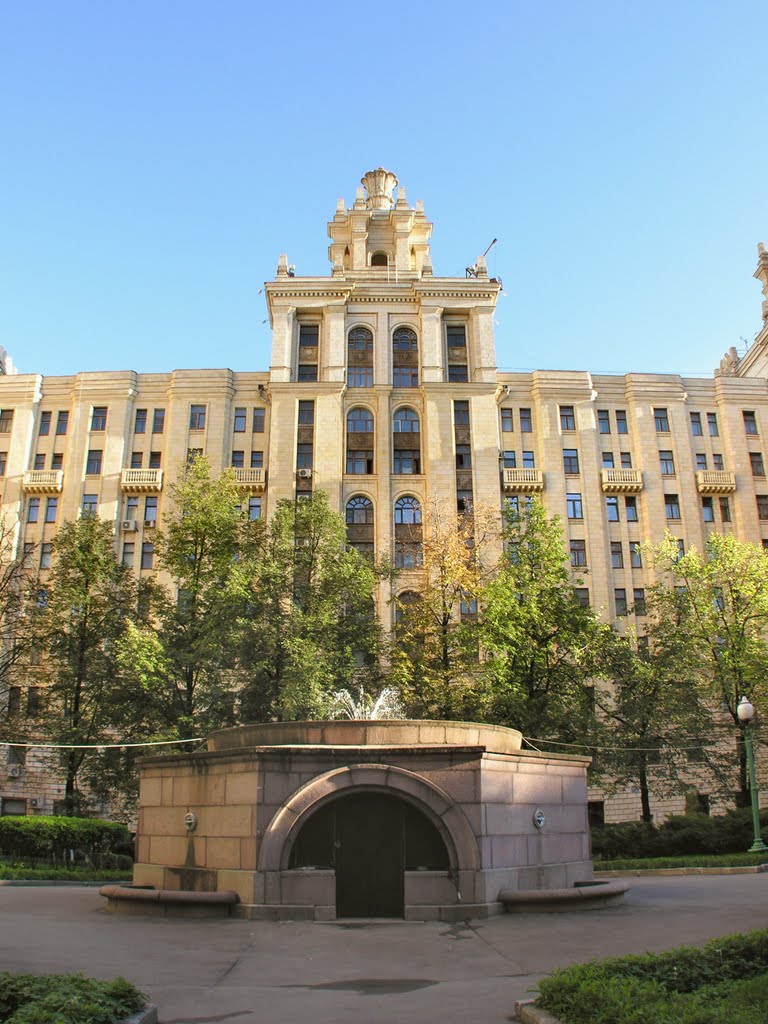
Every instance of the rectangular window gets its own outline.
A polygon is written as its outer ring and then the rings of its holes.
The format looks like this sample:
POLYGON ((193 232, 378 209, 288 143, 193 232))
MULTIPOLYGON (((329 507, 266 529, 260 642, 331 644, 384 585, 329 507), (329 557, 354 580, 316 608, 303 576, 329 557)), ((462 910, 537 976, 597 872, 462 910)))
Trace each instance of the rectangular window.
POLYGON ((513 421, 513 410, 508 408, 501 408, 501 424, 502 432, 513 432, 514 428, 513 421))
POLYGON ((763 458, 762 454, 758 452, 750 452, 749 456, 752 474, 757 477, 765 477, 765 472, 763 458))
POLYGON ((711 413, 707 413, 707 417, 709 432, 710 436, 719 436, 716 413, 709 412, 711 413))
POLYGON ((395 449, 393 461, 393 473, 398 474, 409 475, 420 474, 420 452, 417 450, 395 449))
POLYGON ((94 494, 84 494, 82 500, 81 511, 83 516, 90 515, 96 515, 98 510, 98 495, 94 494))
POLYGON ((398 388, 413 388, 418 387, 418 368, 406 366, 393 366, 393 387, 398 388))
POLYGON ((453 405, 454 415, 454 426, 469 426, 469 401, 454 401, 453 405))
MULTIPOLYGON (((42 688, 38 686, 30 686, 27 692, 27 699, 26 714, 30 717, 35 717, 40 714, 41 706, 41 700, 42 688)), ((33 651, 29 662, 33 664, 32 656, 35 652, 33 651)), ((39 664, 39 650, 37 653, 38 661, 33 663, 39 664)))
POLYGON ((578 451, 574 449, 563 449, 563 467, 566 475, 579 475, 579 466, 578 451))
POLYGON ((535 460, 533 451, 528 451, 524 450, 522 453, 522 464, 523 468, 531 469, 535 468, 535 460))
POLYGON ((13 410, 0 410, 0 433, 10 433, 12 428, 14 412, 13 410))
POLYGON ((39 436, 46 436, 50 433, 52 413, 49 411, 45 411, 41 413, 39 429, 39 436))
POLYGON ((135 520, 138 515, 138 508, 139 498, 135 495, 131 495, 126 498, 125 507, 125 518, 129 520, 135 520))
POLYGON ((461 444, 456 446, 455 461, 456 465, 456 469, 461 470, 471 469, 472 463, 471 450, 470 445, 461 444))
POLYGON ((630 564, 633 569, 637 568, 638 569, 642 568, 642 555, 640 543, 636 541, 630 541, 630 564))
POLYGON ((726 497, 720 497, 719 502, 721 519, 723 523, 731 523, 731 513, 729 499, 726 497))
POLYGON ((743 411, 743 416, 745 431, 746 434, 750 436, 758 436, 758 430, 755 411, 743 411))
POLYGON ((106 430, 107 414, 107 407, 93 407, 91 421, 91 431, 102 431, 106 430))
POLYGON ((244 450, 233 450, 231 456, 231 466, 234 468, 244 468, 244 450))
POLYGON ((698 412, 691 412, 690 417, 692 434, 695 436, 702 436, 703 432, 702 427, 701 414, 698 412))
POLYGON ((297 469, 313 469, 313 446, 310 444, 297 444, 297 469))
POLYGON ((468 370, 466 365, 454 364, 449 364, 448 371, 448 381, 452 383, 464 383, 468 382, 468 370))
MULTIPOLYGON (((36 454, 34 461, 34 470, 45 470, 45 454, 36 454)), ((4 465, 3 472, 4 472, 5 467, 4 465)))
POLYGON ((349 366, 347 373, 347 383, 350 388, 369 388, 373 386, 373 368, 370 366, 349 366))
POLYGON ((157 469, 161 467, 161 453, 153 451, 154 452, 150 452, 149 459, 149 468, 157 469))
POLYGON ((706 453, 696 453, 695 455, 696 467, 697 471, 707 471, 707 458, 706 453))
POLYGON ((250 496, 248 502, 248 516, 249 520, 254 521, 261 518, 262 506, 262 500, 260 496, 250 496))
POLYGON ((41 545, 40 564, 40 569, 47 569, 51 568, 52 562, 53 547, 52 543, 44 543, 41 545))
POLYGON ((600 434, 611 434, 610 423, 610 416, 608 410, 598 410, 597 414, 598 422, 598 430, 600 434))
POLYGON ((297 382, 317 382, 318 378, 318 365, 315 363, 300 363, 298 367, 297 382))
POLYGON ((158 507, 158 500, 157 496, 148 496, 145 498, 144 513, 144 518, 145 524, 150 523, 154 525, 157 521, 158 507))
POLYGON ((198 458, 203 456, 203 448, 188 448, 187 453, 187 464, 190 465, 198 458))
POLYGON ((573 595, 574 593, 574 599, 577 605, 581 607, 589 607, 589 592, 588 588, 574 588, 573 595))
POLYGON ((299 324, 299 347, 317 348, 319 341, 319 325, 313 324, 299 324))
POLYGON ((298 424, 303 426, 314 425, 314 401, 299 401, 298 406, 298 424))
POLYGON ((570 520, 582 520, 583 516, 582 497, 580 493, 567 493, 566 498, 567 518, 570 520))
POLYGON ((679 499, 677 494, 665 494, 664 498, 665 504, 665 515, 667 520, 681 520, 680 512, 679 499))
POLYGON ((124 542, 122 552, 122 563, 124 566, 131 567, 133 566, 135 550, 135 546, 134 542, 124 542))
POLYGON ((265 409, 262 407, 255 407, 253 410, 253 432, 263 433, 265 429, 265 409))
POLYGON ((55 523, 57 516, 58 502, 58 498, 54 497, 48 497, 46 502, 45 523, 55 523))
POLYGON ((373 473, 373 451, 369 450, 351 450, 347 450, 346 473, 353 475, 368 475, 373 473))
POLYGON ((632 457, 630 452, 623 451, 620 453, 621 461, 621 468, 630 469, 632 468, 632 457))
POLYGON ((714 522, 714 509, 712 497, 704 497, 701 499, 702 503, 702 507, 703 521, 706 523, 710 523, 714 522))
POLYGON ((627 615, 627 609, 626 588, 614 588, 615 615, 618 617, 627 615))
POLYGON ((254 450, 251 452, 250 463, 250 468, 263 468, 264 464, 264 454, 262 450, 254 450))
POLYGON ((606 469, 610 469, 614 468, 614 457, 612 452, 602 452, 602 468, 606 469))
POLYGON ((246 428, 246 408, 242 407, 237 407, 234 411, 234 421, 233 432, 245 432, 246 428))
POLYGON ((446 334, 447 346, 450 348, 466 348, 466 329, 464 325, 448 324, 446 327, 446 334))
POLYGON ((532 417, 530 408, 522 408, 519 410, 520 424, 520 428, 521 432, 532 432, 532 417))
POLYGON ((642 616, 646 615, 646 605, 645 592, 644 588, 634 588, 633 592, 634 610, 635 615, 642 616))
POLYGON ((586 545, 585 540, 577 539, 570 540, 570 558, 571 566, 575 568, 582 568, 587 565, 586 552, 586 545))
POLYGON ((86 464, 86 475, 97 475, 101 474, 102 468, 102 450, 88 450, 86 464))
POLYGON ((625 506, 626 522, 638 522, 638 517, 637 500, 634 496, 625 498, 625 506))
POLYGON ((611 561, 613 569, 622 569, 624 565, 623 558, 622 542, 611 542, 611 561))
POLYGON ((205 429, 206 417, 206 405, 192 405, 190 409, 189 430, 201 430, 205 429))
POLYGON ((685 544, 683 539, 676 539, 677 555, 677 561, 684 557, 685 553, 685 544))
POLYGON ((130 464, 130 468, 134 469, 138 469, 142 468, 143 456, 143 452, 132 452, 130 464))
POLYGON ((719 453, 713 453, 713 469, 722 471, 724 468, 723 456, 719 453))
POLYGON ((7 452, 0 452, 0 476, 4 476, 6 471, 7 465, 7 452))
POLYGON ((410 542, 396 541, 395 548, 395 567, 401 569, 415 569, 421 566, 422 562, 422 546, 420 542, 410 542))
POLYGON ((51 461, 51 468, 54 470, 61 470, 63 467, 63 453, 53 453, 51 461))
POLYGON ((165 410, 161 408, 153 410, 153 416, 152 433, 160 434, 164 432, 165 410))
POLYGON ((619 515, 618 496, 608 496, 606 499, 606 506, 607 518, 609 522, 619 522, 619 515))
POLYGON ((654 408, 654 419, 656 431, 660 433, 669 433, 669 427, 668 412, 666 408, 654 408))
POLYGON ((756 497, 758 517, 762 522, 768 520, 768 495, 757 495, 756 497))
POLYGON ((662 450, 659 452, 660 468, 662 475, 672 476, 675 475, 673 452, 668 450, 662 450))
POLYGON ((468 512, 472 509, 473 503, 473 491, 470 489, 457 489, 457 512, 462 513, 468 512))
POLYGON ((502 455, 502 464, 503 468, 516 468, 516 454, 514 450, 505 450, 502 455))
POLYGON ((628 434, 628 428, 626 410, 616 410, 615 416, 616 418, 617 433, 622 434, 628 434))
POLYGON ((68 421, 69 413, 65 409, 64 411, 59 411, 57 416, 56 435, 66 435, 68 427, 68 421))
POLYGON ((560 425, 562 431, 573 431, 576 429, 574 407, 570 405, 562 405, 559 407, 560 411, 560 425))
POLYGON ((134 433, 139 434, 145 434, 147 422, 147 409, 136 409, 135 416, 134 433))
POLYGON ((150 542, 142 543, 141 556, 141 569, 153 569, 154 553, 154 544, 150 542))

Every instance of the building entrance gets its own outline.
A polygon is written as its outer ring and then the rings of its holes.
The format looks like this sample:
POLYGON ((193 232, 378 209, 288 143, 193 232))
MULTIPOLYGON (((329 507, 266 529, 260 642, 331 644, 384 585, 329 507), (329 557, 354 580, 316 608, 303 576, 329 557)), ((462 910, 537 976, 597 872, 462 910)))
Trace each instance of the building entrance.
POLYGON ((313 814, 301 830, 292 851, 290 867, 334 868, 336 877, 336 911, 338 917, 404 917, 404 872, 410 870, 448 870, 449 864, 446 847, 437 829, 420 810, 398 797, 378 792, 368 793, 359 792, 337 798, 313 814))

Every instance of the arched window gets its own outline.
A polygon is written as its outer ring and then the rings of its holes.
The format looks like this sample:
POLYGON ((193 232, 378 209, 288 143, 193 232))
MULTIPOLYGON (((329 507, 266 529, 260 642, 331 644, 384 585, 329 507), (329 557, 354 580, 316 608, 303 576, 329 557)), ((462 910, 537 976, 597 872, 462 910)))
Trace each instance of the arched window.
POLYGON ((398 328, 393 335, 393 351, 416 351, 418 347, 417 337, 415 332, 408 328, 398 328))
POLYGON ((347 419, 347 433, 372 433, 374 429, 374 421, 373 414, 367 409, 360 407, 355 407, 348 412, 347 419))
POLYGON ((420 428, 418 412, 408 407, 396 410, 393 419, 393 431, 396 433, 419 433, 420 428))
POLYGON ((408 608, 417 604, 420 600, 420 596, 417 592, 405 590, 396 596, 395 603, 395 623, 397 624, 401 622, 405 616, 408 608))
POLYGON ((349 525, 373 525, 373 504, 369 498, 362 496, 356 496, 348 501, 346 507, 346 523, 349 525))
POLYGON ((417 498, 410 496, 405 496, 398 499, 395 504, 395 525, 417 525, 421 524, 421 508, 420 503, 417 498))
POLYGON ((379 251, 372 254, 371 259, 371 267, 386 267, 388 264, 388 258, 387 253, 379 251))
POLYGON ((350 351, 373 351, 373 334, 369 329, 362 327, 357 327, 350 331, 348 337, 348 347, 350 351))

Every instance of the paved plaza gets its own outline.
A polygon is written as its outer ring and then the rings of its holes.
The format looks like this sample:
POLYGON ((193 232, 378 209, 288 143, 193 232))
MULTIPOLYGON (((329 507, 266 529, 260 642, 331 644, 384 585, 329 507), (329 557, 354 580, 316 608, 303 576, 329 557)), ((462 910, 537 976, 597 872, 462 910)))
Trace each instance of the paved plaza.
POLYGON ((392 1024, 470 1024, 500 1024, 510 1019, 516 999, 524 998, 540 976, 556 967, 592 958, 700 942, 730 932, 768 926, 768 873, 725 876, 692 876, 631 879, 632 888, 624 907, 580 913, 507 915, 470 924, 341 921, 332 923, 266 923, 230 919, 202 921, 116 916, 105 912, 105 902, 94 888, 0 886, 0 965, 4 970, 46 972, 81 971, 103 979, 122 974, 138 985, 159 1007, 161 1024, 289 1024, 306 1019, 313 1024, 392 1024))

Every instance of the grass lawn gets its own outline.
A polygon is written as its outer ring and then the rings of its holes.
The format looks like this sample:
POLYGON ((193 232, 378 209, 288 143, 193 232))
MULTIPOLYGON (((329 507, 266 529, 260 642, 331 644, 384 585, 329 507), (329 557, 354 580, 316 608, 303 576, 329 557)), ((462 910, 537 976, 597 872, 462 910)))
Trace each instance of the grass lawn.
POLYGON ((689 867, 723 867, 754 866, 768 863, 768 852, 745 853, 709 854, 698 854, 679 856, 636 858, 624 858, 612 860, 593 860, 595 871, 606 870, 636 870, 641 869, 689 867))

